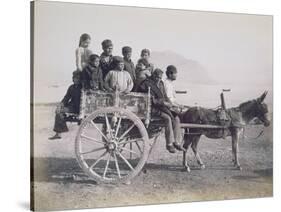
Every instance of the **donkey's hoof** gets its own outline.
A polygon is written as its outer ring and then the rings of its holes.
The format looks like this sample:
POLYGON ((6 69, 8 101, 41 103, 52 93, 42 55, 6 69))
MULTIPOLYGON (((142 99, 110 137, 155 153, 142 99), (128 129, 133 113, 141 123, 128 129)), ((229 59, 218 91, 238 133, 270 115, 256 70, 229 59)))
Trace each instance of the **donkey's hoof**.
POLYGON ((201 164, 200 167, 201 171, 202 170, 206 168, 204 164, 201 164))
POLYGON ((243 168, 239 165, 235 165, 235 167, 236 169, 241 171, 242 169, 243 168))

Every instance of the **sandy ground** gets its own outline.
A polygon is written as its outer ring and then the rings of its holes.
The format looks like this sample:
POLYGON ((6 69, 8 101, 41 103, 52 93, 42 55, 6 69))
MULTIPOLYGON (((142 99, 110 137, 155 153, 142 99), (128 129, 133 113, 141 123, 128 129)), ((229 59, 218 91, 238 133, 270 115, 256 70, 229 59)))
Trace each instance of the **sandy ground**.
MULTIPOLYGON (((190 173, 182 171, 182 153, 171 154, 166 151, 163 136, 158 141, 145 166, 146 172, 142 172, 132 180, 130 185, 97 184, 86 176, 76 162, 74 151, 74 140, 78 128, 77 124, 69 124, 70 132, 63 134, 63 139, 54 141, 47 140, 53 134, 52 129, 54 121, 54 114, 55 108, 51 106, 36 106, 34 117, 34 187, 35 197, 34 201, 36 210, 55 210, 81 208, 89 208, 162 203, 199 201, 206 200, 220 200, 244 198, 269 197, 273 195, 273 156, 272 127, 266 128, 263 135, 257 139, 247 138, 240 142, 240 162, 243 170, 239 171, 233 168, 231 160, 231 138, 212 140, 202 136, 199 146, 201 157, 206 166, 206 170, 199 170, 193 154, 189 149, 188 158, 192 169, 190 173)), ((258 126, 246 128, 246 136, 255 137, 262 128, 258 126)))

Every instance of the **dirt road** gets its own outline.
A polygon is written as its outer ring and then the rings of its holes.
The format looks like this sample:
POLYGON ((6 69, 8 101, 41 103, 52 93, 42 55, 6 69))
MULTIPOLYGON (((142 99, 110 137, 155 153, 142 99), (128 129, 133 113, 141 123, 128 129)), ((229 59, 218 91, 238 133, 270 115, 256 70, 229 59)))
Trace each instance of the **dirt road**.
MULTIPOLYGON (((146 172, 142 172, 128 185, 113 185, 109 184, 105 185, 97 184, 86 176, 76 162, 74 151, 74 139, 78 126, 74 124, 69 124, 70 132, 63 135, 63 140, 49 141, 48 137, 52 135, 55 108, 50 106, 39 106, 35 108, 34 125, 34 156, 35 178, 34 182, 35 196, 35 209, 42 210, 52 210, 82 208, 89 208, 128 205, 151 204, 174 202, 186 202, 206 200, 219 200, 241 198, 269 197, 273 195, 273 158, 272 127, 266 128, 263 135, 257 139, 246 138, 240 144, 240 161, 243 171, 235 170, 231 161, 231 138, 212 140, 202 136, 199 146, 202 159, 205 163, 207 169, 199 170, 193 154, 190 150, 188 156, 192 171, 188 173, 182 170, 182 153, 171 154, 166 151, 163 137, 160 138, 152 152, 145 167, 146 172)), ((248 127, 245 134, 249 137, 255 137, 260 131, 262 127, 248 127)))

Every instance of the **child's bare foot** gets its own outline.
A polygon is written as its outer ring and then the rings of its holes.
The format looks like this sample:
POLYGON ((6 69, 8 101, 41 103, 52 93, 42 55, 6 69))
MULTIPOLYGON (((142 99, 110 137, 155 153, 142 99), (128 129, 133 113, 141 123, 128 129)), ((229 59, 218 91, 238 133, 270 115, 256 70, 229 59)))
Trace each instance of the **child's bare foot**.
POLYGON ((61 138, 60 134, 56 133, 54 136, 47 138, 50 140, 61 139, 61 138))

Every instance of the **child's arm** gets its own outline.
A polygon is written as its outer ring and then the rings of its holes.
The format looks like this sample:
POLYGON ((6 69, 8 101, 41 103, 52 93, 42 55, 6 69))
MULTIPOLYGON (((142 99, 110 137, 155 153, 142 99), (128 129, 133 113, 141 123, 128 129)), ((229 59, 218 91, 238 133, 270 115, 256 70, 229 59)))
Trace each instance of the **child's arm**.
POLYGON ((103 74, 101 68, 99 68, 98 76, 99 78, 99 88, 100 90, 104 90, 106 88, 104 87, 103 74))
POLYGON ((76 62, 76 66, 78 70, 82 71, 81 57, 81 53, 80 48, 77 48, 75 52, 76 62))
POLYGON ((127 89, 123 92, 128 93, 132 90, 134 83, 133 85, 133 81, 130 74, 128 72, 124 72, 127 74, 125 75, 127 79, 126 82, 127 80, 127 89))
POLYGON ((111 92, 113 92, 113 90, 110 86, 109 84, 111 80, 112 74, 110 71, 106 76, 104 83, 104 85, 105 89, 111 92))

